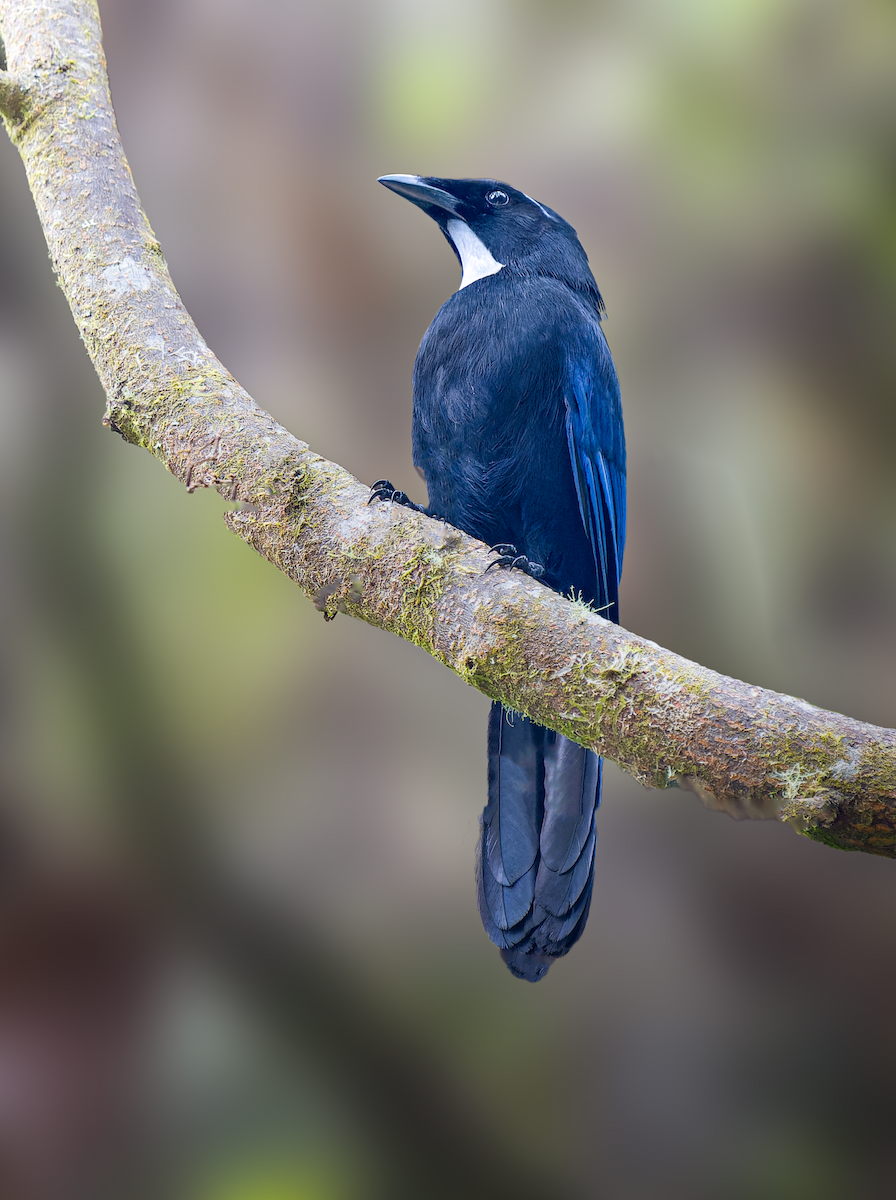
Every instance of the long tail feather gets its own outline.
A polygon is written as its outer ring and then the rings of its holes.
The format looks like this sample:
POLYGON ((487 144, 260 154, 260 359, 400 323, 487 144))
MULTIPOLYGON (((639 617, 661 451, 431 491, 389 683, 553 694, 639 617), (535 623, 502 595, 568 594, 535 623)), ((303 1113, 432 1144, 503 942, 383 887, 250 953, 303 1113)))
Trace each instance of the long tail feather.
POLYGON ((490 712, 488 736, 489 798, 482 816, 477 871, 479 909, 484 927, 514 975, 534 982, 544 976, 554 959, 566 954, 582 933, 590 904, 593 881, 595 835, 594 818, 600 798, 601 760, 592 752, 494 703, 490 712))

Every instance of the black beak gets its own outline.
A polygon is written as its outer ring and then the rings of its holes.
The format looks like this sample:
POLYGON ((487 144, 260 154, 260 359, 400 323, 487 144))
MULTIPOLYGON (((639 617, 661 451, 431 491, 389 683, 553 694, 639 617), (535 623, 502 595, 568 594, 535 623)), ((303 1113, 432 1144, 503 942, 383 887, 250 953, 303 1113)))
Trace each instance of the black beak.
POLYGON ((408 199, 432 216, 431 209, 439 209, 454 215, 458 212, 459 202, 455 197, 437 185, 438 181, 412 175, 395 174, 381 176, 378 181, 386 187, 408 199))

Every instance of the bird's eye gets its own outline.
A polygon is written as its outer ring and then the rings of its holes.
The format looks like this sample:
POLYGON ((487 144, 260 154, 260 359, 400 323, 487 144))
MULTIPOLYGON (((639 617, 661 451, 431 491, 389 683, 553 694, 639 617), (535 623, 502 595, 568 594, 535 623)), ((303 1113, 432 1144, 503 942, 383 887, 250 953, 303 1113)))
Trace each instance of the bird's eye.
POLYGON ((487 194, 486 199, 489 204, 493 206, 502 206, 507 204, 509 200, 508 194, 500 190, 493 190, 487 194))

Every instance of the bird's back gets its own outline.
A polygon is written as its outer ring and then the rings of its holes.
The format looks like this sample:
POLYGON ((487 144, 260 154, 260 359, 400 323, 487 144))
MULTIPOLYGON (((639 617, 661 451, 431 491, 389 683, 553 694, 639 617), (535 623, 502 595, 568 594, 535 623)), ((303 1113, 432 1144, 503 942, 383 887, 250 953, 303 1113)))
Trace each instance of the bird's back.
MULTIPOLYGON (((570 454, 567 421, 572 362, 590 361, 602 403, 618 412, 618 384, 595 309, 589 300, 558 280, 542 277, 518 277, 502 271, 455 293, 440 309, 423 339, 414 368, 413 458, 426 477, 430 512, 489 544, 512 542, 545 568, 544 583, 562 593, 574 592, 599 608, 617 599, 598 592, 593 549, 581 517, 570 454)), ((607 452, 618 456, 618 448, 610 445, 607 452)))

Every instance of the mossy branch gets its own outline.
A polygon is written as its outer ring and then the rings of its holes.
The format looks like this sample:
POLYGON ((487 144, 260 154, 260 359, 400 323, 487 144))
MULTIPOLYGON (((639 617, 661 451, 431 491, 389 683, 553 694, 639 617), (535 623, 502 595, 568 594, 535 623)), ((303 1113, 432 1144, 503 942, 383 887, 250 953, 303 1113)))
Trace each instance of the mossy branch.
POLYGON ((518 573, 485 573, 486 547, 442 523, 383 503, 367 507, 368 490, 343 469, 313 453, 258 406, 209 350, 183 306, 136 193, 116 128, 108 87, 96 0, 0 0, 0 22, 10 73, 0 90, 0 105, 8 132, 21 153, 57 275, 108 399, 105 425, 158 457, 190 490, 208 486, 244 508, 224 514, 229 527, 298 584, 329 617, 339 610, 414 641, 482 692, 603 753, 650 787, 689 787, 708 804, 738 817, 779 818, 826 844, 896 857, 896 734, 716 674, 627 632, 518 573))
POLYGON ((5 71, 0 71, 0 113, 11 121, 16 122, 20 121, 25 108, 26 98, 26 92, 16 79, 12 77, 5 71))

